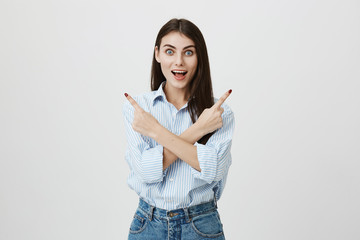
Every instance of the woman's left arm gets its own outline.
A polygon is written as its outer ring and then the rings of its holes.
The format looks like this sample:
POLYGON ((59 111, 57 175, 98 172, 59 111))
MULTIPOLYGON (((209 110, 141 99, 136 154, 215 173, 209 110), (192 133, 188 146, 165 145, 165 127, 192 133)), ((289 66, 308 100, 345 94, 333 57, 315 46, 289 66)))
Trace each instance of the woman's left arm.
MULTIPOLYGON (((198 158, 203 158, 204 156, 203 151, 198 151, 199 146, 195 146, 176 135, 172 133, 160 124, 152 115, 141 108, 131 96, 126 95, 128 100, 135 109, 134 120, 132 126, 134 130, 146 136, 149 136, 161 145, 169 150, 174 154, 187 163, 195 169, 197 173, 202 172, 202 168, 205 167, 205 173, 202 173, 199 177, 209 182, 212 182, 213 177, 207 175, 214 171, 210 171, 208 162, 201 163, 198 158)), ((212 116, 218 115, 221 120, 221 114, 224 110, 221 107, 222 104, 230 94, 230 91, 221 97, 217 103, 215 103, 213 107, 204 111, 195 124, 203 126, 207 131, 204 135, 209 132, 211 132, 222 126, 223 122, 213 124, 216 119, 212 116)), ((209 141, 213 138, 212 136, 209 141)))
POLYGON ((232 162, 231 151, 232 139, 235 127, 235 120, 234 115, 229 106, 223 105, 224 109, 224 113, 222 114, 223 126, 214 133, 209 139, 206 144, 194 143, 197 148, 197 158, 202 171, 200 172, 193 170, 193 177, 206 181, 208 183, 215 181, 219 181, 226 176, 230 166, 232 162))
POLYGON ((132 128, 137 132, 145 136, 151 137, 153 139, 161 145, 169 150, 181 159, 186 162, 198 171, 201 171, 199 163, 197 159, 197 149, 194 145, 189 143, 178 136, 172 133, 160 124, 152 115, 141 108, 131 96, 126 94, 125 95, 131 104, 135 109, 134 115, 134 119, 132 124, 132 128))
POLYGON ((168 149, 181 159, 193 167, 193 173, 194 177, 201 179, 209 183, 216 181, 220 181, 227 173, 232 161, 230 149, 231 151, 232 138, 235 126, 235 121, 233 113, 227 105, 223 114, 222 115, 222 127, 218 129, 209 139, 206 144, 195 143, 195 145, 190 144, 160 125, 159 129, 155 130, 152 138, 161 145, 168 149))

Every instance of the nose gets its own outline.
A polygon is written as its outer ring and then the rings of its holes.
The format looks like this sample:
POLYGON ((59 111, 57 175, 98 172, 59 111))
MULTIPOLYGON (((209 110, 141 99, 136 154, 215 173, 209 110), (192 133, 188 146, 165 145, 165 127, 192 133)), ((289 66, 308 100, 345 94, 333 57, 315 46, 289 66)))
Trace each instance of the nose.
POLYGON ((182 66, 183 64, 183 58, 182 54, 177 54, 175 64, 177 66, 182 66))

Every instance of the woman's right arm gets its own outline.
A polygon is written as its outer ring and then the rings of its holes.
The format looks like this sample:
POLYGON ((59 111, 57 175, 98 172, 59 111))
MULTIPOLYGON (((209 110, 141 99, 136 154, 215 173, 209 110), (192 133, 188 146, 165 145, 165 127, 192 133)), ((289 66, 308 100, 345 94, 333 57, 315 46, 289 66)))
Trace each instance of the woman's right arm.
MULTIPOLYGON (((193 124, 180 135, 178 136, 187 142, 193 144, 199 140, 205 135, 201 129, 201 126, 198 124, 193 124)), ((172 163, 176 161, 178 158, 176 155, 166 148, 163 148, 163 168, 164 170, 169 167, 172 163)))
MULTIPOLYGON (((205 109, 199 117, 197 121, 182 133, 182 134, 178 136, 190 144, 194 144, 204 136, 207 134, 212 132, 222 127, 222 121, 221 114, 223 113, 224 109, 219 106, 223 103, 230 94, 232 92, 226 92, 223 96, 219 103, 215 105, 211 108, 205 109)), ((178 157, 168 149, 164 147, 163 150, 163 168, 164 170, 174 162, 175 162, 178 157)))
POLYGON ((221 97, 217 103, 210 108, 204 110, 195 123, 186 130, 179 136, 172 134, 162 127, 152 115, 146 112, 137 104, 135 100, 128 96, 127 97, 130 103, 125 103, 123 111, 125 119, 125 125, 128 141, 127 160, 131 167, 145 182, 152 183, 162 181, 163 173, 160 174, 160 169, 164 170, 170 165, 179 157, 197 170, 201 171, 198 165, 196 153, 192 154, 190 150, 190 145, 192 150, 194 144, 205 135, 216 130, 222 126, 222 120, 221 115, 224 110, 220 106, 230 94, 231 90, 221 97), (143 139, 142 134, 146 136, 157 137, 156 141, 162 144, 152 148, 143 139), (181 150, 189 147, 189 153, 181 150), (174 148, 175 154, 169 150, 174 148), (136 117, 133 115, 136 111, 136 117), (194 158, 190 157, 195 154, 194 158), (160 132, 156 131, 157 128, 160 132))
MULTIPOLYGON (((145 141, 141 134, 135 131, 132 127, 134 110, 128 102, 123 105, 123 111, 126 133, 128 141, 126 157, 129 164, 136 173, 144 182, 151 183, 161 181, 162 177, 160 174, 160 169, 165 170, 174 162, 179 158, 176 155, 168 149, 160 145, 150 148, 149 144, 145 141)), ((183 132, 179 137, 185 141, 193 145, 209 131, 209 127, 202 123, 206 121, 198 121, 183 132)))
MULTIPOLYGON (((175 136, 181 139, 185 145, 185 143, 193 145, 204 136, 209 133, 213 132, 218 129, 222 127, 222 119, 221 114, 225 111, 221 106, 230 94, 231 90, 223 95, 216 104, 215 104, 210 108, 205 109, 200 115, 196 122, 183 132, 180 136, 175 136)), ((148 113, 144 112, 142 108, 136 103, 136 101, 129 96, 126 95, 130 103, 134 107, 134 111, 124 111, 124 115, 126 118, 126 112, 131 112, 131 119, 127 119, 128 123, 132 123, 132 128, 137 131, 145 135, 150 135, 150 130, 151 132, 158 123, 156 119, 148 113), (137 117, 133 123, 135 112, 141 115, 141 117, 137 117)), ((163 162, 162 167, 163 170, 167 169, 172 163, 176 161, 179 157, 170 150, 168 148, 167 144, 170 136, 166 136, 168 137, 166 141, 162 141, 165 147, 163 147, 162 158, 163 162)), ((190 165, 195 168, 200 170, 196 160, 188 160, 190 165)), ((175 146, 171 145, 170 144, 169 148, 174 148, 179 155, 180 153, 175 146)), ((183 145, 180 140, 178 148, 183 145)))
MULTIPOLYGON (((154 183, 162 181, 165 171, 178 157, 169 150, 161 145, 151 147, 145 137, 141 134, 133 129, 134 113, 134 109, 128 101, 123 106, 123 112, 126 136, 127 138, 127 146, 125 158, 133 172, 145 183, 154 183)), ((202 120, 192 125, 182 133, 179 137, 192 145, 207 134, 206 126, 202 120)), ((150 128, 155 125, 150 124, 150 128)), ((152 120, 152 115, 149 120, 152 120)), ((143 121, 148 123, 150 121, 143 121)))
MULTIPOLYGON (((178 157, 169 150, 160 144, 156 146, 151 146, 147 140, 147 138, 137 131, 136 132, 133 128, 135 108, 131 106, 130 102, 126 102, 123 106, 123 112, 126 136, 127 138, 127 147, 126 149, 125 158, 131 169, 139 178, 142 182, 149 183, 156 183, 162 181, 165 171, 178 157)), ((182 133, 179 137, 185 141, 193 145, 206 134, 206 125, 199 122, 192 125, 182 133)), ((157 122, 153 116, 148 116, 150 117, 142 122, 149 124, 148 127, 152 128, 157 124, 150 123, 152 119, 157 122)))
POLYGON ((139 180, 144 183, 157 183, 162 181, 165 173, 163 170, 163 146, 159 145, 155 146, 150 146, 149 139, 133 129, 132 124, 134 120, 134 108, 127 100, 124 105, 122 110, 123 114, 125 131, 127 142, 126 147, 125 158, 131 170, 132 174, 136 175, 139 180))

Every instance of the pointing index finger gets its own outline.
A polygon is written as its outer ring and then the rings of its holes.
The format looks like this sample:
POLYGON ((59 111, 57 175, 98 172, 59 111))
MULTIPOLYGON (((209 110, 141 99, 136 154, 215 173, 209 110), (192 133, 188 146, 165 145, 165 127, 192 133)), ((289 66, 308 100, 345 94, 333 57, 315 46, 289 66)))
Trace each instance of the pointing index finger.
POLYGON ((221 106, 229 96, 231 94, 232 90, 231 89, 228 91, 223 95, 221 97, 214 105, 214 107, 220 108, 221 106))
POLYGON ((124 94, 127 99, 133 107, 137 110, 143 110, 131 96, 126 93, 124 94))

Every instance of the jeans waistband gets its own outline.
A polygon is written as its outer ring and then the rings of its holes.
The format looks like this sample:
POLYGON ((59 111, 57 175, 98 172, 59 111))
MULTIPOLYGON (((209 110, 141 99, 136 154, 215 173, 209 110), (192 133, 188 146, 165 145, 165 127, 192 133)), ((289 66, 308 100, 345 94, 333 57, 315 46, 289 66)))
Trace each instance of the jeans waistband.
POLYGON ((144 212, 148 214, 150 220, 152 220, 153 216, 155 216, 158 218, 169 218, 173 220, 179 219, 185 217, 187 222, 191 221, 192 218, 198 215, 199 215, 216 210, 217 208, 216 200, 214 200, 197 205, 188 207, 189 208, 181 208, 173 210, 168 210, 155 207, 149 204, 142 199, 140 198, 139 204, 139 208, 143 210, 144 212))

